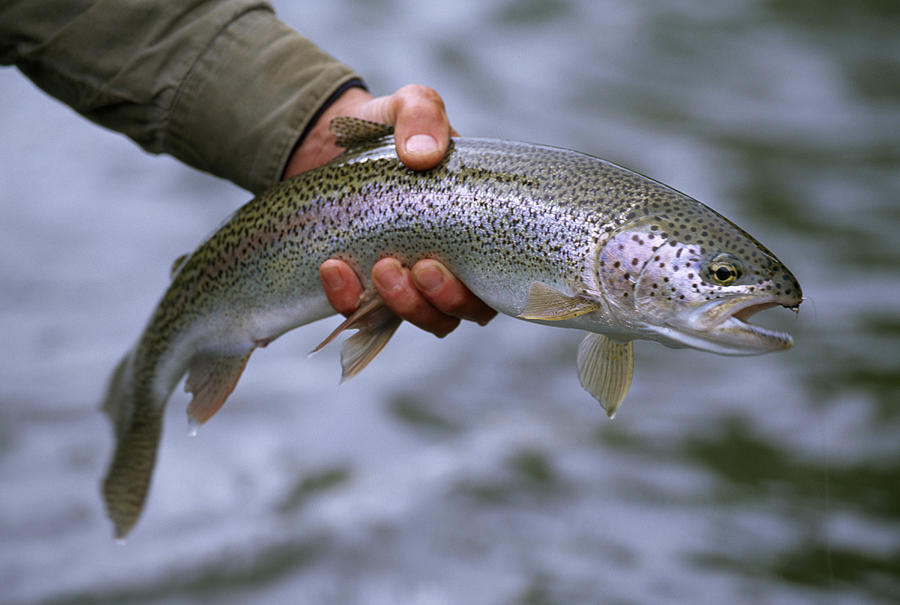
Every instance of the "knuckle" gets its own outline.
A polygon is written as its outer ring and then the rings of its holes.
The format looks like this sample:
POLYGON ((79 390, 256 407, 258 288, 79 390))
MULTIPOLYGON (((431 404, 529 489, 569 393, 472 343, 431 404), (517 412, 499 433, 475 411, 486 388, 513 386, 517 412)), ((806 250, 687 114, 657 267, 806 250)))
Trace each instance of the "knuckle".
POLYGON ((346 315, 355 311, 358 302, 356 299, 348 297, 342 293, 328 293, 327 296, 329 302, 336 312, 346 315))
POLYGON ((413 323, 417 323, 421 321, 420 319, 425 312, 422 302, 416 299, 416 297, 406 292, 402 292, 392 297, 387 303, 390 308, 398 315, 402 318, 413 323))
POLYGON ((448 275, 448 278, 438 291, 433 293, 429 298, 433 305, 445 314, 461 317, 467 316, 472 308, 474 308, 480 302, 462 282, 452 275, 448 275))
POLYGON ((472 319, 477 322, 479 325, 484 326, 488 324, 497 314, 497 311, 485 305, 484 310, 472 319))
POLYGON ((430 331, 439 338, 443 338, 449 334, 459 326, 460 320, 456 318, 449 318, 448 317, 449 321, 445 321, 441 326, 430 331))
POLYGON ((408 286, 405 286, 388 291, 382 291, 381 295, 388 307, 402 318, 408 321, 413 321, 421 315, 426 304, 416 292, 408 286))
POLYGON ((385 299, 386 304, 402 319, 409 322, 423 330, 436 334, 448 332, 453 329, 449 326, 457 320, 446 315, 423 298, 416 292, 398 293, 389 300, 385 299))
POLYGON ((409 84, 398 90, 398 97, 404 106, 415 108, 434 108, 441 112, 445 111, 445 104, 439 93, 431 87, 419 84, 409 84))
POLYGON ((452 288, 448 288, 448 290, 439 301, 436 301, 437 306, 445 313, 449 315, 459 316, 464 314, 470 306, 470 296, 465 292, 452 288))

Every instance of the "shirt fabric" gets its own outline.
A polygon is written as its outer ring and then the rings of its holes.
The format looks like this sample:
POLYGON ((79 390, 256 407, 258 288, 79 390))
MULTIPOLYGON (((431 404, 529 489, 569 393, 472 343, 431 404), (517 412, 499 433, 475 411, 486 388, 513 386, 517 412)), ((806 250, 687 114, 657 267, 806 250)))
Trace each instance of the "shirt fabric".
POLYGON ((0 4, 0 65, 15 65, 39 87, 93 121, 130 137, 151 153, 168 153, 192 166, 227 179, 257 194, 278 181, 293 149, 324 108, 347 86, 362 85, 358 75, 281 21, 267 2, 242 0, 7 0, 0 4))

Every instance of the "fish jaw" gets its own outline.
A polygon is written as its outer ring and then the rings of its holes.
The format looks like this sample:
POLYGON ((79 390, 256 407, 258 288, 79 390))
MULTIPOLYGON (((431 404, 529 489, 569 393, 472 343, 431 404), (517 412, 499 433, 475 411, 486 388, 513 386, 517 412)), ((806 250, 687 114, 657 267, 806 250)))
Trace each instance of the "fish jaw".
POLYGON ((688 310, 674 317, 661 326, 646 326, 661 337, 664 344, 675 347, 686 346, 723 355, 754 355, 790 349, 794 345, 790 334, 749 323, 750 317, 761 311, 778 306, 782 306, 797 311, 800 301, 790 297, 778 296, 761 297, 757 296, 740 296, 733 298, 714 300, 698 308, 688 310))

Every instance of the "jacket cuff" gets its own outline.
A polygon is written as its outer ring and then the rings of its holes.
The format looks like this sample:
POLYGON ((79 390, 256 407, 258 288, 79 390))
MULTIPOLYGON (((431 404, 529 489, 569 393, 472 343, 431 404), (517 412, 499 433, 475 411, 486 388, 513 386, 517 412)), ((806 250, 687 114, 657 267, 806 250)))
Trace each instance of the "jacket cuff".
POLYGON ((280 21, 270 11, 254 10, 240 15, 215 38, 191 69, 178 91, 166 131, 166 146, 169 153, 198 168, 229 180, 257 194, 278 182, 291 152, 313 121, 342 88, 352 85, 359 77, 350 69, 322 51, 311 42, 280 21))

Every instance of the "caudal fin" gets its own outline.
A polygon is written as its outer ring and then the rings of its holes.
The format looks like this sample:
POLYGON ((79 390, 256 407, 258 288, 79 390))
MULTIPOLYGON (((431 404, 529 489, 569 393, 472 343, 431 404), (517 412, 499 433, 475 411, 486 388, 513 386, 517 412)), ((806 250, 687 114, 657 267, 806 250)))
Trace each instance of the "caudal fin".
POLYGON ((162 419, 160 407, 138 400, 138 390, 135 385, 132 358, 130 353, 122 361, 113 374, 103 408, 112 421, 115 431, 116 445, 113 457, 103 483, 103 495, 107 514, 114 524, 116 538, 122 539, 132 528, 141 514, 150 484, 161 434, 162 419))

